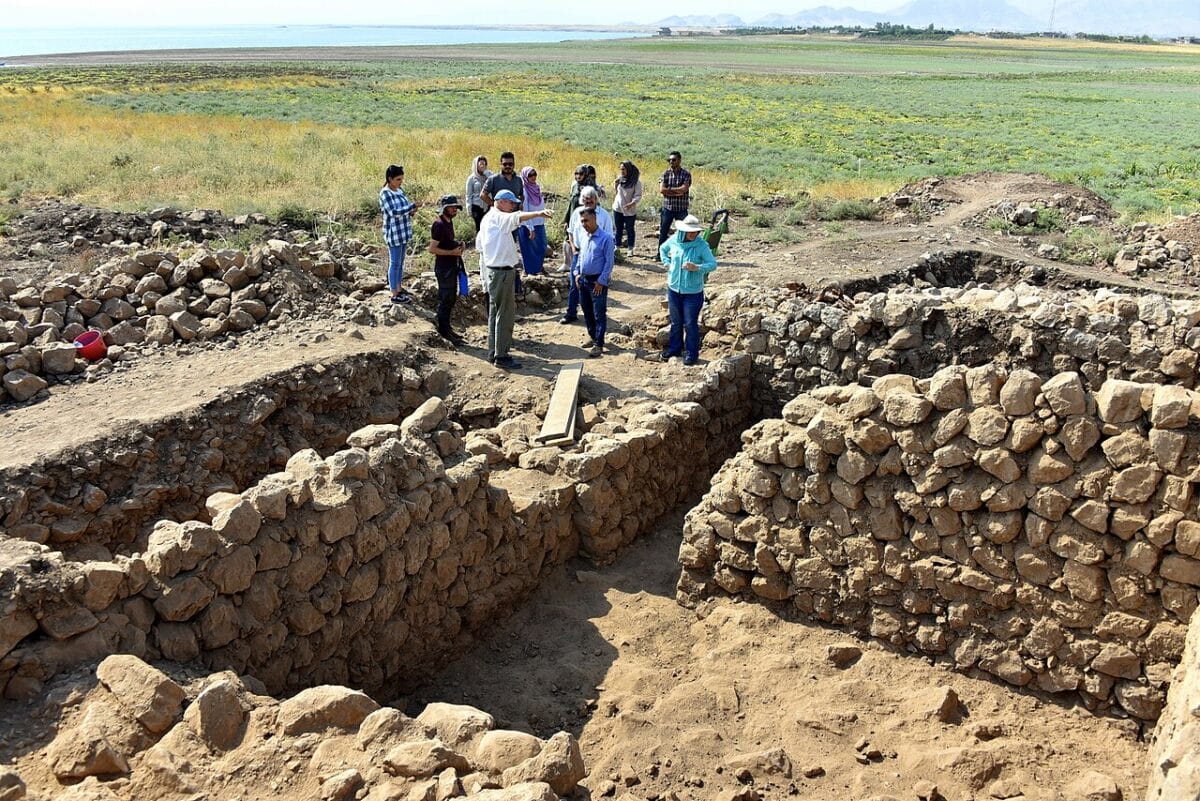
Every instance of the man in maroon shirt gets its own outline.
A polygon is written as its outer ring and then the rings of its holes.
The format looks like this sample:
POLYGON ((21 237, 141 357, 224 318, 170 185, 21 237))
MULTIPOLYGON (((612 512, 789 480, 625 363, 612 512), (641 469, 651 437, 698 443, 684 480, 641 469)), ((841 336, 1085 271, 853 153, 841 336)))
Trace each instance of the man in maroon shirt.
POLYGON ((460 272, 463 268, 462 254, 465 244, 455 239, 453 220, 463 206, 455 195, 442 196, 439 202, 440 214, 432 224, 429 250, 435 257, 434 268, 438 286, 437 326, 439 334, 457 345, 463 338, 451 329, 450 322, 452 309, 457 299, 460 272))

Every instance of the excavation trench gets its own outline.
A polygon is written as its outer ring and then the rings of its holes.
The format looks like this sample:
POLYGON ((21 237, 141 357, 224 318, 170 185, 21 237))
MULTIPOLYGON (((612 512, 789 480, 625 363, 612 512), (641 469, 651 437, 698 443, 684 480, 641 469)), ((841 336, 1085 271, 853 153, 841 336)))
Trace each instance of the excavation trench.
MULTIPOLYGON (((221 443, 263 456, 239 469, 258 478, 246 484, 214 469, 234 461, 228 454, 206 467, 208 482, 164 487, 154 516, 128 502, 96 517, 96 534, 65 556, 24 540, 6 538, 7 630, 17 635, 0 663, 0 678, 12 698, 32 694, 51 676, 75 663, 118 651, 255 675, 274 693, 325 683, 348 684, 388 696, 430 671, 493 620, 508 613, 555 566, 580 553, 601 563, 685 500, 697 498, 713 472, 732 452, 749 421, 749 358, 720 359, 668 401, 609 401, 603 415, 588 419, 585 447, 573 452, 535 446, 536 421, 528 414, 483 427, 500 410, 488 404, 451 409, 431 393, 447 389, 445 370, 379 369, 387 355, 373 354, 298 377, 278 378, 196 414, 190 428, 173 419, 156 425, 176 433, 172 452, 221 443), (431 394, 403 428, 372 423, 347 437, 348 420, 371 415, 343 381, 398 372, 403 378, 362 394, 378 404, 412 406, 431 394), (240 424, 253 435, 213 438, 213 431, 240 424), (207 506, 175 521, 161 518, 165 509, 192 511, 201 502, 207 506), (325 455, 311 444, 346 443, 325 455), (100 531, 139 533, 105 540, 100 531), (481 424, 469 431, 456 418, 481 424)), ((143 462, 135 460, 118 480, 131 487, 144 486, 143 462)), ((129 435, 132 442, 162 444, 153 431, 129 435)), ((74 464, 48 470, 69 477, 74 464)))
MULTIPOLYGON (((32 696, 55 672, 120 651, 253 675, 276 694, 324 683, 349 684, 390 699, 428 677, 479 633, 511 613, 552 571, 577 554, 601 563, 701 495, 753 425, 774 419, 799 393, 868 385, 886 374, 927 380, 947 365, 1026 371, 1045 380, 1070 371, 1093 396, 1110 378, 1194 387, 1196 362, 1179 354, 1200 338, 1199 316, 1160 297, 1151 302, 1113 293, 1112 311, 1097 315, 1025 301, 1041 287, 1077 299, 1094 292, 1085 283, 966 251, 933 257, 903 273, 826 290, 721 287, 713 292, 702 319, 710 346, 733 355, 715 360, 661 399, 616 398, 590 404, 581 447, 565 450, 536 446, 536 417, 488 404, 455 403, 453 377, 415 350, 398 371, 395 354, 371 353, 274 377, 199 410, 123 436, 108 465, 97 448, 6 475, 5 610, 0 680, 10 698, 32 696), (43 540, 68 555, 35 546, 43 540)), ((683 600, 725 592, 772 604, 787 590, 739 536, 726 537, 732 548, 686 564, 693 575, 683 600)), ((892 640, 892 630, 875 630, 861 603, 834 615, 809 592, 798 611, 892 640)), ((785 523, 796 510, 751 504, 732 512, 710 493, 698 510, 785 523)), ((1175 594, 1165 614, 1184 621, 1196 605, 1195 592, 1175 594)), ((1106 705, 1115 689, 1096 684, 1106 705)))

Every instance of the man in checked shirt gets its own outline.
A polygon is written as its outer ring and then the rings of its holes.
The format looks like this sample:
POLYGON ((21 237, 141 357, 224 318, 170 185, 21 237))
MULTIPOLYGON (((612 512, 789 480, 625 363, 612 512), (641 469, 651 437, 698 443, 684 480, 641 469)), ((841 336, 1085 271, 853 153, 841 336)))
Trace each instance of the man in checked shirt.
POLYGON ((663 199, 660 214, 660 222, 659 243, 660 247, 671 235, 672 222, 685 218, 689 212, 689 195, 692 178, 690 172, 681 166, 681 154, 677 151, 672 151, 667 158, 669 166, 660 179, 660 193, 663 199))

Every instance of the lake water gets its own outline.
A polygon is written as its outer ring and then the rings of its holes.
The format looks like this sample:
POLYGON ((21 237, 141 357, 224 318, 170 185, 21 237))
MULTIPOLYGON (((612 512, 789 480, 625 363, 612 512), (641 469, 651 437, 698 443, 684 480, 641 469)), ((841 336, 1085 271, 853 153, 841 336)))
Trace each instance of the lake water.
POLYGON ((5 57, 108 51, 159 50, 203 48, 380 46, 411 45, 445 45, 483 43, 533 43, 580 39, 620 38, 636 35, 626 32, 607 32, 552 30, 507 30, 472 28, 425 28, 393 26, 282 25, 230 25, 202 27, 38 28, 0 28, 0 61, 5 57))

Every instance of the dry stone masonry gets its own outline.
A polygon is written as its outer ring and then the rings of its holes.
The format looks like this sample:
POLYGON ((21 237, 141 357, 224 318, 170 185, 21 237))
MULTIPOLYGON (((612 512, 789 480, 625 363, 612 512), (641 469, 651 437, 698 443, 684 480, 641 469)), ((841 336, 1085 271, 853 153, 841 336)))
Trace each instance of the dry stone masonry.
MULTIPOLYGON (((51 778, 30 774, 37 796, 76 800, 114 798, 104 784, 115 781, 132 798, 219 797, 290 795, 327 801, 470 798, 495 801, 553 801, 575 792, 586 773, 578 742, 563 730, 544 740, 527 733, 498 728, 491 714, 468 706, 432 702, 414 718, 393 707, 382 706, 360 691, 333 685, 314 686, 280 702, 269 696, 259 681, 226 670, 182 683, 134 656, 114 655, 101 661, 90 684, 76 681, 76 692, 86 693, 76 709, 65 709, 68 721, 44 751, 51 778)), ((0 771, 0 798, 19 799, 27 785, 15 771, 0 771)))
POLYGON ((945 364, 979 365, 993 363, 1009 368, 1024 368, 1045 376, 1073 370, 1087 388, 1096 391, 1107 378, 1197 386, 1197 350, 1200 346, 1200 302, 1172 299, 1162 295, 1136 295, 1110 289, 1055 289, 1028 282, 1047 280, 1042 272, 1001 264, 980 265, 978 253, 931 254, 900 277, 907 282, 887 289, 876 282, 813 293, 734 286, 715 288, 700 317, 707 347, 743 350, 754 357, 755 396, 758 416, 772 416, 797 393, 823 386, 866 383, 895 372, 926 378, 945 364), (974 284, 982 280, 995 281, 994 288, 974 284))
POLYGON ((0 580, 0 687, 11 698, 38 693, 50 677, 78 663, 115 653, 205 665, 258 677, 271 692, 293 691, 323 683, 351 684, 369 691, 394 690, 427 673, 534 588, 549 570, 580 551, 603 562, 665 512, 698 496, 747 423, 750 360, 744 356, 714 362, 671 401, 638 401, 584 414, 582 440, 571 448, 533 448, 533 421, 514 420, 471 434, 451 419, 441 398, 430 398, 399 424, 370 425, 349 435, 345 447, 324 458, 312 449, 295 451, 280 472, 268 474, 241 492, 217 492, 207 498, 205 516, 183 522, 159 521, 136 551, 77 561, 36 542, 5 539, 0 580))
POLYGON ((207 246, 147 250, 132 244, 90 271, 60 275, 44 283, 0 277, 0 402, 27 402, 52 383, 93 378, 141 349, 210 342, 245 333, 261 325, 284 322, 333 303, 334 297, 359 295, 361 299, 385 285, 373 272, 372 247, 358 241, 321 238, 301 243, 274 238, 245 252, 233 248, 211 249, 207 246), (71 341, 88 330, 101 331, 108 348, 107 358, 90 365, 77 356, 71 341))
POLYGON ((432 363, 424 349, 414 348, 402 354, 374 352, 282 371, 250 387, 221 396, 193 410, 168 416, 135 430, 91 441, 62 453, 45 455, 43 463, 0 471, 0 535, 75 550, 86 547, 99 559, 109 559, 102 551, 126 550, 160 517, 184 520, 203 514, 206 497, 213 492, 244 487, 285 464, 293 453, 311 447, 328 454, 344 444, 349 433, 365 423, 395 423, 433 395, 445 395, 451 382, 447 370, 432 363))
POLYGON ((694 604, 715 593, 743 595, 878 637, 907 650, 947 658, 960 669, 979 669, 1014 685, 1056 693, 1078 693, 1092 709, 1118 708, 1143 721, 1158 718, 1172 667, 1178 662, 1200 583, 1200 515, 1196 511, 1195 483, 1200 480, 1200 407, 1196 393, 1180 386, 1110 380, 1091 393, 1078 372, 1063 372, 1045 381, 1033 372, 987 367, 945 367, 926 380, 889 374, 866 386, 831 387, 798 396, 784 407, 783 419, 760 422, 743 436, 744 451, 721 469, 704 501, 688 515, 681 553, 680 601, 694 604))
POLYGON ((1200 798, 1200 718, 1195 714, 1200 705, 1200 625, 1196 625, 1197 617, 1193 614, 1193 624, 1189 628, 1182 657, 1173 677, 1166 706, 1163 710, 1151 743, 1148 782, 1146 801, 1163 801, 1200 798))

